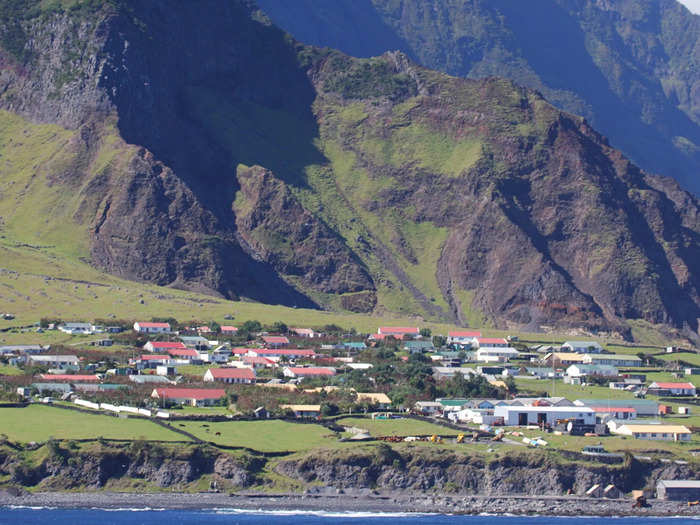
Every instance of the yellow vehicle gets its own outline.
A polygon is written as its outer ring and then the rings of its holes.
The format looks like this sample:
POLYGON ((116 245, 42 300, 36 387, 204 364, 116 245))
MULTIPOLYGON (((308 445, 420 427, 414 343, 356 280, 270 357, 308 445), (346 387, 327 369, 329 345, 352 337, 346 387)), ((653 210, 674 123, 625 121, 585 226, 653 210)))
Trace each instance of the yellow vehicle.
POLYGON ((443 443, 443 439, 438 436, 434 434, 430 437, 429 441, 433 443, 439 444, 443 443))
POLYGON ((463 443, 465 438, 464 434, 459 434, 457 437, 456 443, 463 443))

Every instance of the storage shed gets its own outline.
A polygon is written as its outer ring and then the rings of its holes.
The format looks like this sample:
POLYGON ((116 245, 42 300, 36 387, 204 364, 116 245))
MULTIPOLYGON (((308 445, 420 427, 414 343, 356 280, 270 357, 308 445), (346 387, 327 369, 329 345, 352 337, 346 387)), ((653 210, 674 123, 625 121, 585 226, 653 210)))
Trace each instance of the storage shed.
POLYGON ((700 500, 700 481, 692 480, 658 480, 656 488, 657 494, 657 498, 662 500, 689 501, 695 501, 700 500))

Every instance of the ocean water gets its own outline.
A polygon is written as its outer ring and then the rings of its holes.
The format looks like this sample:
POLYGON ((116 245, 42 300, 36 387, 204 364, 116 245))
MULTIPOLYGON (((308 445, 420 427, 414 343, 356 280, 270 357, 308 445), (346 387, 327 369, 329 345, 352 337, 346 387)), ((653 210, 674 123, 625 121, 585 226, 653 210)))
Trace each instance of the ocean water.
POLYGON ((391 525, 406 524, 437 525, 599 525, 604 520, 612 520, 613 525, 657 525, 668 523, 675 525, 698 525, 700 519, 677 517, 649 518, 605 518, 587 517, 561 518, 545 516, 520 517, 512 516, 459 516, 435 514, 369 513, 268 511, 209 510, 205 511, 116 509, 110 510, 92 509, 86 510, 14 508, 0 508, 0 525, 153 525, 157 524, 178 525, 215 525, 220 524, 263 525, 316 525, 325 524, 346 525, 374 524, 391 525))

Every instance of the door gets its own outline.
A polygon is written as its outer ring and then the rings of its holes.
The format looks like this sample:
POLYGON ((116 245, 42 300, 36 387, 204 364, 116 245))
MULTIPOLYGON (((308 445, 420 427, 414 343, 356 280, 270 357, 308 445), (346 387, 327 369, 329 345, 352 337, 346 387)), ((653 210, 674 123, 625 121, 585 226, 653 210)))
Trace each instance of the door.
POLYGON ((537 416, 537 422, 539 426, 541 426, 547 423, 547 414, 545 413, 538 413, 537 416))
POLYGON ((528 423, 528 414, 526 413, 519 413, 518 416, 518 425, 521 426, 526 426, 528 423))

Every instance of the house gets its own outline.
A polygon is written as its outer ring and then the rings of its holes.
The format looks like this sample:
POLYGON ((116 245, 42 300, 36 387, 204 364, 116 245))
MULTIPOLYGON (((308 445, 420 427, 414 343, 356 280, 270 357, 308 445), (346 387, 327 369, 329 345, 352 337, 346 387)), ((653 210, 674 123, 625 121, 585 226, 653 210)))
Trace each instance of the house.
POLYGON ((204 382, 222 382, 232 384, 251 384, 255 382, 256 376, 254 370, 251 368, 210 368, 205 373, 203 379, 204 382))
POLYGON ((383 393, 358 393, 356 402, 362 404, 364 403, 375 406, 380 410, 385 410, 389 409, 392 403, 391 399, 387 395, 383 393))
POLYGON ((172 381, 165 376, 149 374, 145 374, 143 375, 139 374, 137 375, 132 375, 128 376, 129 380, 134 383, 139 384, 174 384, 174 381, 172 381))
POLYGON ((221 326, 221 333, 224 335, 234 335, 238 332, 238 328, 234 326, 227 325, 225 326, 221 326))
POLYGON ((179 339, 187 348, 191 348, 199 350, 204 350, 208 349, 210 345, 209 340, 204 337, 200 336, 180 336, 179 339))
POLYGON ((462 408, 462 409, 448 413, 448 419, 456 423, 470 423, 482 425, 503 425, 503 420, 499 417, 495 417, 493 409, 462 408))
POLYGON ((183 349, 179 348, 172 348, 167 350, 167 354, 176 362, 185 362, 190 363, 194 361, 201 361, 199 353, 195 350, 187 348, 183 349))
POLYGON ((373 364, 369 363, 354 363, 350 362, 352 363, 346 363, 345 365, 346 367, 351 369, 352 370, 368 370, 372 368, 373 368, 373 364))
POLYGON ((340 350, 357 351, 362 351, 367 349, 365 342, 343 342, 338 345, 340 350))
POLYGON ((301 359, 305 358, 310 359, 316 358, 317 356, 314 350, 306 349, 269 349, 248 349, 247 354, 250 355, 271 358, 301 359))
POLYGON ((262 339, 263 342, 267 348, 279 348, 288 346, 290 343, 289 339, 285 336, 263 336, 262 339))
POLYGON ((454 367, 432 367, 433 377, 437 380, 445 380, 453 378, 455 375, 460 374, 467 378, 471 376, 476 374, 475 370, 470 368, 454 367))
POLYGON ((204 325, 205 326, 200 326, 196 328, 197 333, 200 334, 209 334, 213 333, 212 329, 208 326, 204 325))
POLYGON ((58 329, 60 331, 72 335, 87 335, 92 334, 96 332, 96 327, 90 323, 71 322, 69 323, 65 323, 59 326, 58 329))
POLYGON ((60 382, 68 382, 72 383, 81 382, 96 382, 100 381, 100 377, 98 375, 90 374, 39 374, 39 378, 45 381, 60 382))
POLYGON ((583 360, 583 364, 604 365, 622 367, 637 367, 642 366, 643 362, 639 357, 631 355, 619 354, 585 354, 583 360))
POLYGON ((165 322, 135 322, 133 326, 134 331, 141 333, 169 333, 171 330, 170 324, 165 322))
POLYGON ((415 341, 411 340, 404 343, 402 348, 412 354, 432 352, 435 350, 433 343, 430 341, 422 341, 424 340, 415 341))
POLYGON ((508 401, 501 402, 498 404, 508 404, 512 406, 547 406, 570 407, 575 406, 573 402, 564 397, 560 397, 518 397, 508 401))
POLYGON ((591 409, 595 412, 596 418, 596 423, 601 423, 608 419, 625 420, 632 419, 636 419, 637 415, 636 409, 632 407, 620 407, 598 406, 592 406, 591 409))
POLYGON ((140 363, 141 368, 152 368, 156 366, 170 363, 172 359, 169 355, 165 354, 148 354, 142 355, 135 361, 138 369, 140 363))
POLYGON ((335 375, 337 371, 333 368, 327 367, 283 367, 283 373, 285 377, 296 378, 308 378, 327 377, 331 377, 335 375))
POLYGON ((447 344, 452 344, 467 345, 476 344, 476 338, 480 338, 482 334, 478 331, 448 331, 447 344))
POLYGON ((575 353, 588 354, 592 353, 597 354, 601 353, 603 350, 602 346, 598 343, 594 341, 567 341, 561 345, 561 352, 575 353))
POLYGON ((308 328, 291 328, 291 330, 290 331, 300 337, 312 338, 321 336, 317 333, 312 329, 308 328))
POLYGON ((585 407, 547 406, 519 406, 499 405, 494 408, 494 416, 503 418, 504 425, 509 426, 516 426, 539 425, 543 424, 554 425, 559 421, 568 419, 577 420, 582 420, 585 425, 595 425, 595 414, 591 408, 585 407))
POLYGON ((656 487, 656 492, 657 498, 661 500, 684 501, 690 502, 700 500, 700 481, 694 480, 658 480, 656 487))
POLYGON ((159 376, 174 376, 176 375, 177 371, 176 367, 168 365, 159 365, 157 366, 156 367, 156 375, 159 376))
POLYGON ((549 379, 558 377, 562 374, 557 374, 553 368, 549 367, 521 367, 521 375, 525 374, 536 377, 540 379, 549 379))
POLYGON ((72 391, 72 386, 68 383, 42 382, 38 382, 36 383, 32 383, 30 386, 32 390, 36 389, 40 395, 48 392, 54 392, 64 394, 66 394, 72 391))
POLYGON ((615 434, 631 436, 637 439, 652 440, 675 441, 690 441, 692 433, 688 428, 682 425, 651 425, 625 424, 616 428, 614 432, 615 434))
POLYGON ((415 327, 392 327, 387 326, 383 327, 378 327, 378 335, 387 336, 392 336, 398 339, 402 339, 406 337, 417 337, 420 333, 419 328, 415 327))
POLYGON ((419 401, 414 404, 415 411, 421 414, 426 415, 434 415, 443 410, 443 406, 440 402, 428 401, 419 401))
POLYGON ((77 369, 79 366, 79 360, 77 356, 73 355, 29 355, 27 358, 28 364, 35 366, 44 366, 52 368, 61 368, 59 369, 72 368, 77 369))
POLYGON ((184 349, 187 347, 181 342, 152 341, 148 341, 144 346, 143 349, 150 352, 164 352, 170 349, 184 349))
POLYGON ((564 352, 555 352, 544 355, 543 362, 554 368, 576 364, 584 364, 583 360, 584 356, 583 354, 564 352))
POLYGON ((573 402, 577 406, 583 406, 592 407, 597 406, 630 408, 634 408, 638 416, 657 416, 659 413, 659 403, 649 400, 634 399, 624 400, 618 399, 614 400, 610 399, 578 399, 573 402))
POLYGON ((275 361, 261 356, 243 356, 242 361, 245 365, 254 368, 252 369, 271 368, 277 365, 275 361))
POLYGON ((566 370, 566 375, 570 377, 602 376, 607 377, 617 377, 619 374, 617 368, 607 365, 597 365, 575 364, 570 366, 566 370))
POLYGON ((284 410, 288 410, 293 412, 296 418, 316 418, 320 417, 321 409, 320 405, 286 405, 280 405, 280 409, 284 410))
POLYGON ((696 396, 696 387, 691 383, 683 383, 661 382, 652 382, 648 388, 648 393, 663 396, 696 396))
POLYGON ((196 406, 210 406, 218 403, 227 396, 224 389, 179 388, 171 388, 165 387, 154 389, 151 395, 152 398, 171 402, 176 404, 196 406))
POLYGON ((513 348, 507 347, 480 347, 476 352, 476 361, 489 363, 494 362, 506 362, 511 359, 519 356, 519 352, 513 348))
POLYGON ((509 345, 505 338, 495 338, 477 337, 475 339, 477 348, 507 348, 509 345))

